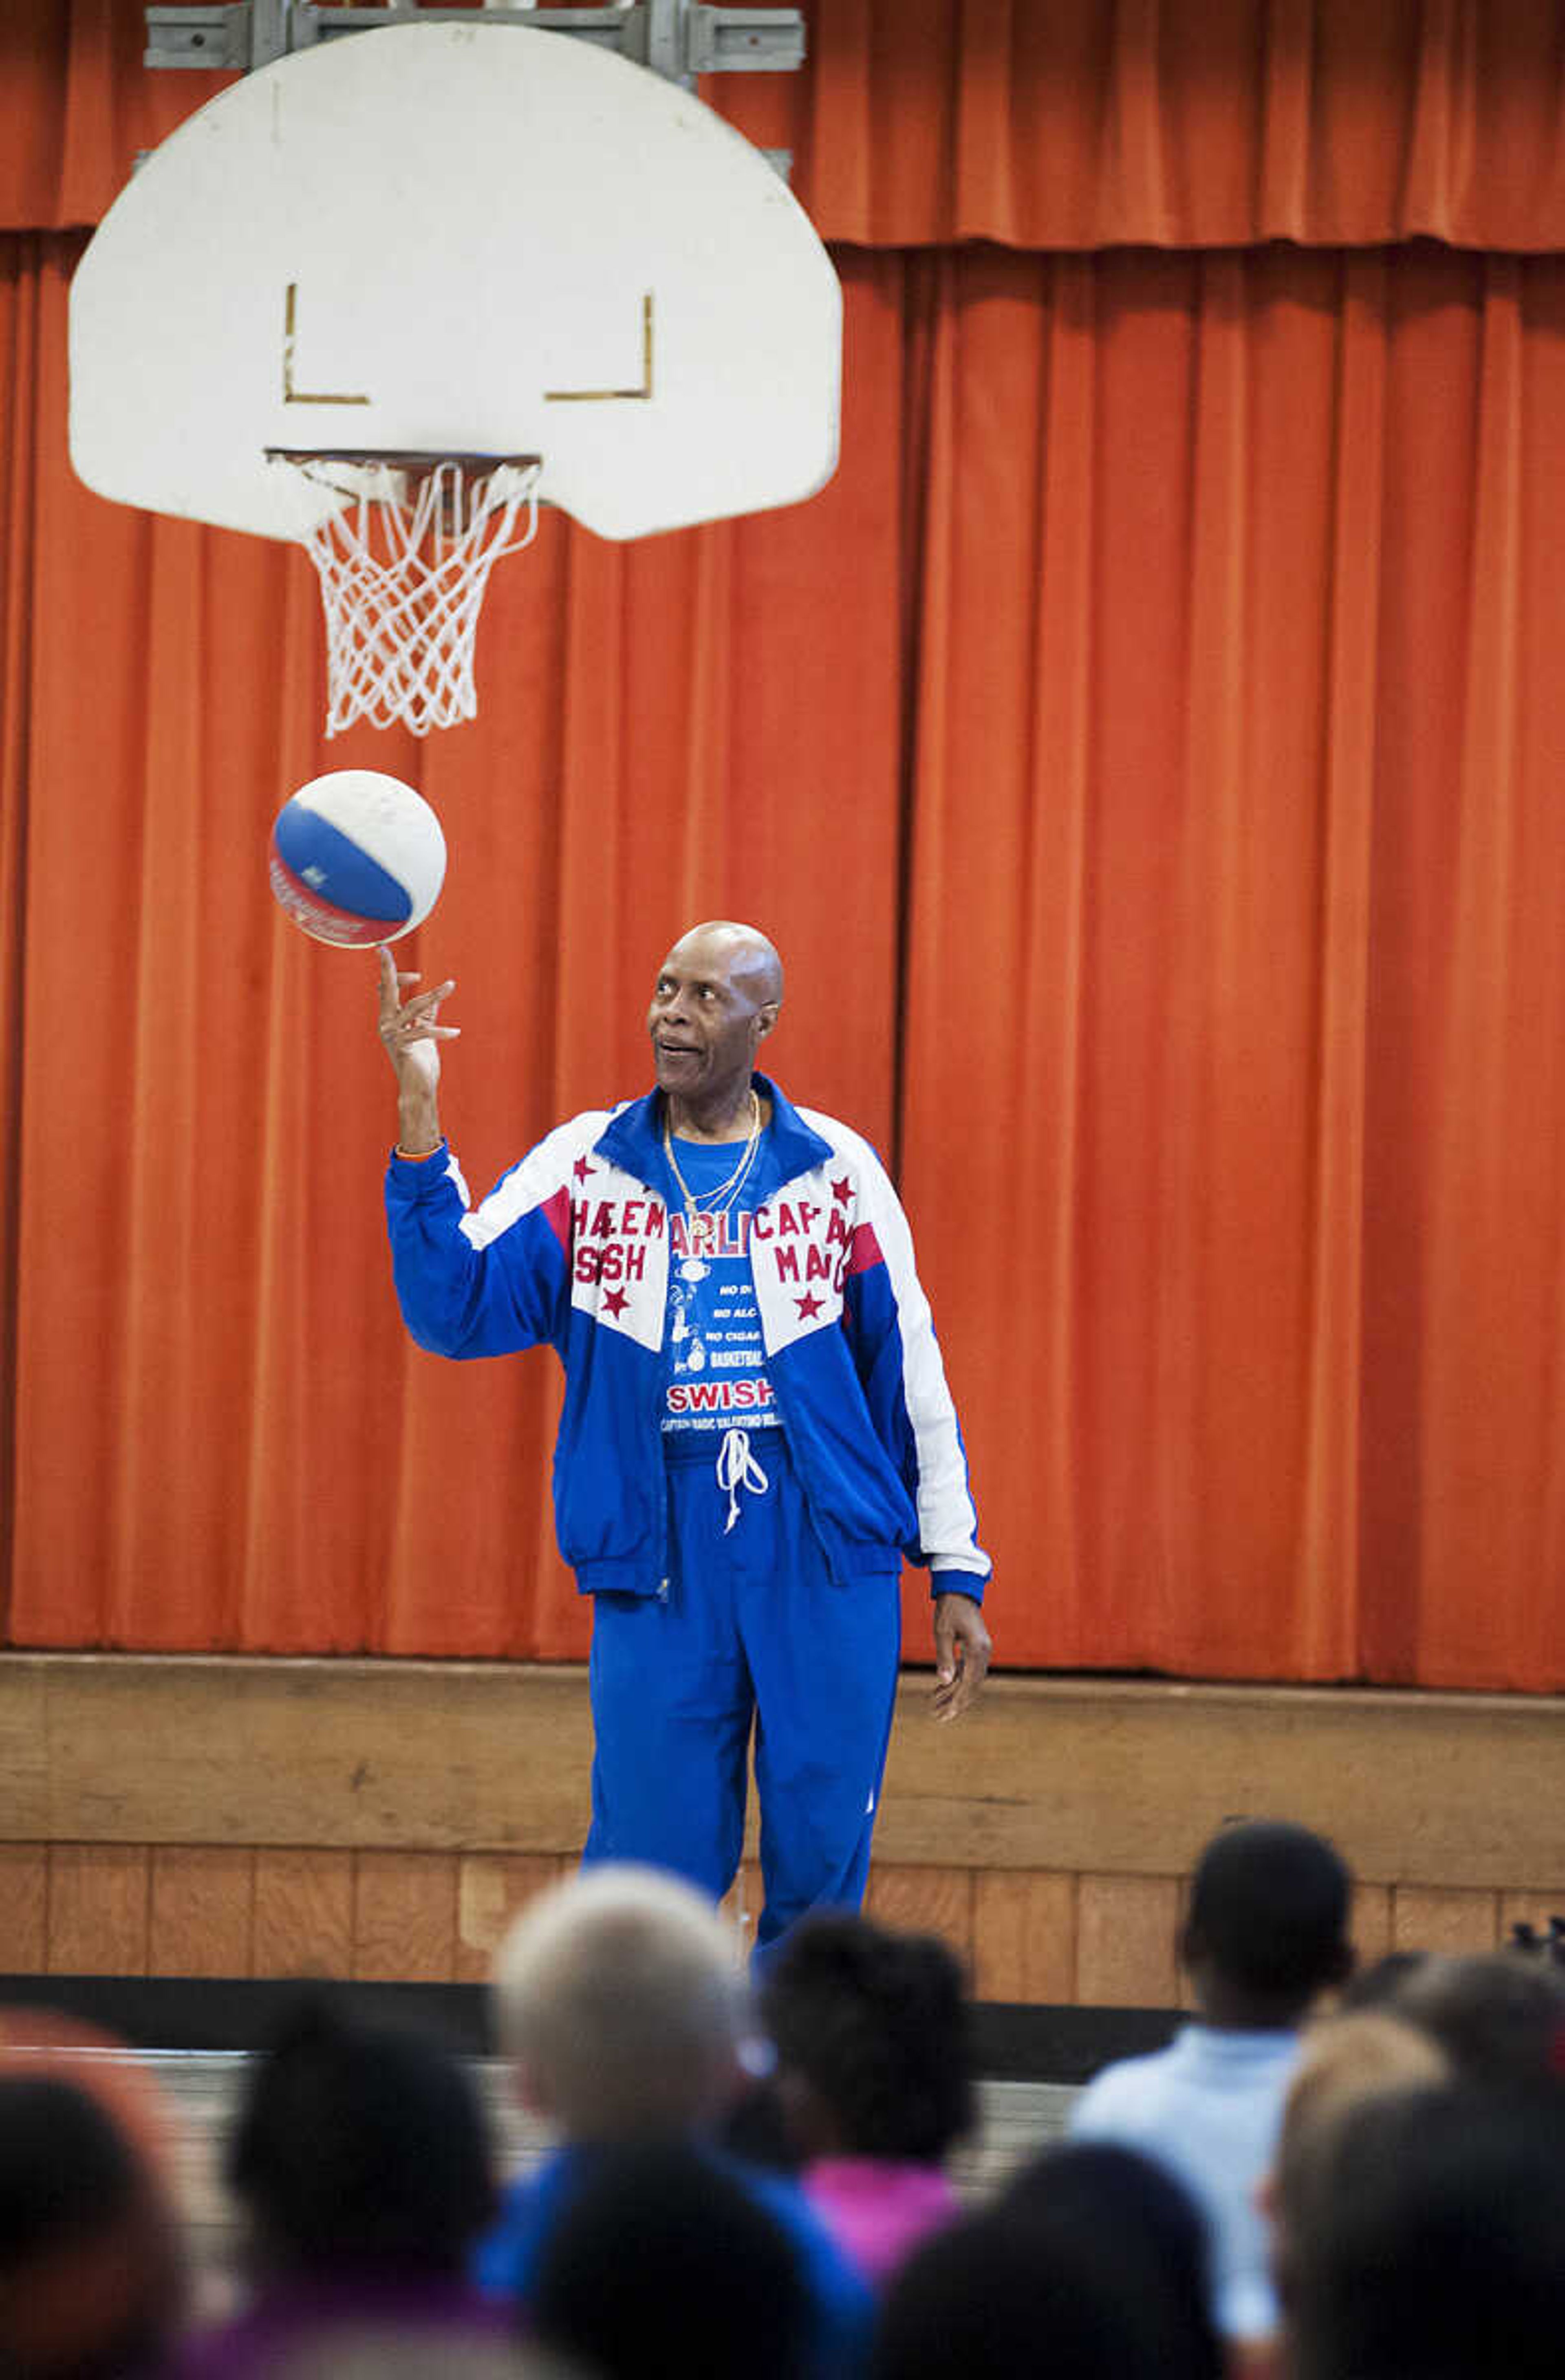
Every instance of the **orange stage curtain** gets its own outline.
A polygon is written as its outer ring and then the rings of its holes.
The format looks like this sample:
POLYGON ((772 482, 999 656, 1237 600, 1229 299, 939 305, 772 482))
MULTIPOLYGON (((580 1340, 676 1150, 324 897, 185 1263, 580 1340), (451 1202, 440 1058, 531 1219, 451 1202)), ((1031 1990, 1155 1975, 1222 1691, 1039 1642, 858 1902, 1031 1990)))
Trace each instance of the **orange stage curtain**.
MULTIPOLYGON (((1427 234, 1455 245, 1537 252, 1565 247, 1565 22, 1551 0, 805 0, 809 55, 800 74, 711 77, 705 93, 755 141, 795 151, 795 188, 825 238, 865 245, 916 246, 979 237, 1034 249, 1096 249, 1106 245, 1236 246, 1285 238, 1311 245, 1370 245, 1427 234)), ((0 228, 65 228, 96 222, 129 175, 137 151, 153 146, 223 81, 186 70, 144 72, 141 0, 8 0, 0 18, 0 228)))
POLYGON ((1464 258, 1428 247, 1409 254, 942 258, 928 292, 928 455, 904 1074, 904 1171, 1005 1579, 996 1604, 1030 1658, 1214 1674, 1535 1686, 1565 1680, 1565 844, 1559 657, 1565 636, 1565 261, 1464 258))
POLYGON ((106 505, 74 480, 65 451, 67 286, 84 236, 130 167, 216 84, 140 70, 140 0, 12 0, 1 38, 0 335, 0 1575, 11 1643, 559 1657, 584 1649, 585 1618, 550 1546, 552 1358, 451 1367, 413 1351, 395 1319, 377 1208, 392 1085, 373 1036, 369 965, 295 936, 264 892, 264 832, 285 790, 325 765, 388 765, 424 785, 448 826, 452 879, 417 957, 459 980, 446 1111, 475 1194, 559 1113, 640 1087, 645 985, 672 932, 698 913, 757 915, 791 962, 782 1078, 870 1133, 900 1171, 964 1421, 1007 1661, 1220 1676, 1564 1687, 1565 844, 1557 657, 1564 633, 1565 212, 1558 8, 1069 0, 816 0, 808 76, 714 90, 754 136, 798 148, 798 187, 838 249, 848 309, 843 468, 811 505, 620 550, 546 516, 535 551, 497 572, 479 637, 480 719, 442 737, 321 736, 323 646, 309 567, 298 552, 106 505))
POLYGON ((460 979, 448 1114, 477 1190, 560 1111, 639 1085, 646 976, 675 925, 701 911, 758 914, 793 964, 780 1074, 898 1153, 999 1565, 994 1623, 1011 1662, 1539 1687, 1565 1682, 1559 1611, 1565 1075, 1559 1053, 1565 884, 1555 657, 1565 631, 1565 263, 1411 254, 842 257, 850 321, 844 464, 814 505, 619 550, 546 520, 539 550, 497 575, 480 637, 480 720, 419 748, 363 732, 323 749, 313 585, 298 554, 102 505, 72 480, 62 445, 64 293, 74 243, 12 243, 7 428, 37 521, 12 519, 6 683, 24 686, 9 825, 7 1153, 18 1196, 15 1642, 556 1655, 582 1649, 582 1615, 546 1547, 552 1358, 450 1367, 408 1347, 393 1313, 376 1212, 391 1085, 371 1033, 368 963, 305 943, 272 910, 260 856, 279 794, 323 763, 370 759, 418 777, 446 818, 454 873, 420 955, 460 979))

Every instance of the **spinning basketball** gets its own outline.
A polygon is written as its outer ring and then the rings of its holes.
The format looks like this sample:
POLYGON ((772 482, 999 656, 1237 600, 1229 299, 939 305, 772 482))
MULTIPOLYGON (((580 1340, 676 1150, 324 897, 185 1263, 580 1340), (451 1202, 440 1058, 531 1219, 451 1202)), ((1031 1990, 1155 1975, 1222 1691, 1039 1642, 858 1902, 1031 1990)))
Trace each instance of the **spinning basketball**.
POLYGON ((370 947, 406 935, 429 915, 443 886, 446 859, 444 837, 435 813, 415 790, 388 774, 360 769, 329 772, 304 784, 283 808, 273 828, 269 858, 271 890, 291 920, 313 939, 343 946, 370 947))

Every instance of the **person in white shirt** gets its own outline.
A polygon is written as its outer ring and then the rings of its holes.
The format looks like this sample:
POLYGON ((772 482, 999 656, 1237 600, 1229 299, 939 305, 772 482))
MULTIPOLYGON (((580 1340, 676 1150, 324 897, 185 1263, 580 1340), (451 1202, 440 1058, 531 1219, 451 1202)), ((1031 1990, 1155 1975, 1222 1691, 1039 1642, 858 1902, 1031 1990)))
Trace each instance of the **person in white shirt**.
POLYGON ((1228 1827, 1205 1848, 1194 1877, 1179 1949, 1195 1993, 1197 2014, 1165 2050, 1107 2067, 1080 2095, 1069 2118, 1072 2137, 1118 2142, 1151 2155, 1185 2186, 1207 2217, 1211 2240, 1214 2320, 1231 2340, 1269 2338, 1278 2323, 1268 2234, 1256 2194, 1272 2164, 1284 2099, 1298 2055, 1301 2025, 1322 1993, 1346 1980, 1353 1961, 1347 1930, 1352 1885, 1348 1869, 1330 1844, 1297 1824, 1256 1821, 1228 1827))

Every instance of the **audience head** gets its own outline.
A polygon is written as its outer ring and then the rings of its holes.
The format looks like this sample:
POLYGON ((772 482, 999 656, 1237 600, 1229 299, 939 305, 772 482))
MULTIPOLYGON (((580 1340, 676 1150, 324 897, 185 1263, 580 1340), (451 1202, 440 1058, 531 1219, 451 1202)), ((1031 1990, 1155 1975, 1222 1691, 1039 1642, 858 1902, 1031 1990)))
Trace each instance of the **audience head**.
POLYGON ((1083 2142, 1049 2148, 1025 2164, 1011 2180, 1001 2203, 1042 2239, 1086 2259, 1101 2240, 1124 2254, 1126 2277, 1144 2304, 1154 2307, 1167 2343, 1168 2369, 1190 2379, 1220 2370, 1224 2351, 1210 2317, 1210 2243, 1205 2215, 1182 2184, 1160 2164, 1131 2148, 1111 2143, 1083 2142))
POLYGON ((692 1887, 652 1869, 607 1863, 586 1869, 529 1903, 516 1921, 498 1952, 494 1973, 497 2031, 502 2047, 516 2062, 524 2094, 534 2107, 575 2141, 625 2141, 677 2134, 716 2124, 740 2085, 748 2000, 734 1936, 711 1903, 692 1887))
POLYGON ((1492 2373, 1511 2380, 1554 2380, 1565 2328, 1565 2127, 1558 2097, 1457 2083, 1401 2093, 1359 2108, 1344 2122, 1331 2148, 1327 2181, 1312 2200, 1311 2220, 1295 2243, 1290 2315, 1292 2369, 1299 2380, 1472 2380, 1492 2373))
POLYGON ((540 2343, 604 2380, 639 2380, 649 2373, 688 2374, 693 2380, 741 2373, 749 2380, 796 2380, 807 2366, 810 2306, 795 2249, 780 2226, 736 2178, 691 2143, 650 2141, 613 2147, 596 2157, 549 2235, 528 2298, 531 2330, 540 2343))
POLYGON ((1182 1939, 1182 1952, 1206 2011, 1222 2024, 1286 2026, 1297 2022, 1322 1991, 1343 1981, 1353 1966, 1347 1930, 1352 1890, 1350 1873, 1333 1847, 1305 1828, 1287 1822, 1249 1821, 1225 1828, 1207 1844, 1195 1868, 1182 1939))
POLYGON ((1395 2013, 1426 2033, 1444 2050, 1456 2074, 1474 2082, 1527 2088, 1565 2077, 1565 1970, 1518 1951, 1462 1956, 1427 1955, 1401 1980, 1389 2005, 1395 2013))
POLYGON ((160 2183, 131 2135, 95 2092, 57 2073, 26 2074, 13 2068, 0 2074, 0 2370, 15 2380, 104 2380, 150 2362, 172 2331, 180 2310, 182 2281, 172 2216, 160 2183))
POLYGON ((806 1918, 787 1937, 765 1973, 761 2016, 777 2053, 779 2088, 803 2152, 938 2163, 973 2122, 975 2107, 968 2011, 961 1966, 946 1946, 932 1937, 897 1934, 857 1915, 832 1913, 806 1918))
POLYGON ((264 2267, 291 2273, 383 2275, 401 2277, 460 2274, 473 2241, 493 2213, 495 2195, 485 2115, 466 2069, 455 2056, 419 2035, 353 2020, 313 1997, 304 2000, 253 2068, 228 2159, 228 2179, 249 2220, 252 2251, 264 2267))
POLYGON ((1264 2196, 1273 2228, 1273 2262, 1279 2294, 1286 2304, 1292 2296, 1295 2242, 1311 2229, 1320 2192, 1328 2185, 1331 2155, 1341 2129, 1358 2108, 1380 2097, 1439 2083, 1449 2078, 1450 2063, 1434 2040, 1383 2009, 1370 2008, 1331 2016, 1308 2029, 1283 2108, 1276 2156, 1264 2196))
POLYGON ((1047 2152, 1022 2172, 996 2204, 939 2234, 916 2253, 890 2288, 877 2345, 874 2380, 1220 2380, 1224 2354, 1208 2313, 1207 2240, 1202 2217, 1172 2177, 1131 2149, 1084 2143, 1047 2152))

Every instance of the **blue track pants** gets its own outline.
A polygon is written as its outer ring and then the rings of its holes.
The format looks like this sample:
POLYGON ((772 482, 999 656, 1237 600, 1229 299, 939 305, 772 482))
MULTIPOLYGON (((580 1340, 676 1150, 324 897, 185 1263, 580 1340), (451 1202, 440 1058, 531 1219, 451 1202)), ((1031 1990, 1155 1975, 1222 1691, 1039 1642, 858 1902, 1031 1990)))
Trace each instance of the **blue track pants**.
POLYGON ((765 1901, 757 1940, 763 1952, 810 1906, 857 1907, 863 1895, 892 1714, 900 1649, 900 1585, 895 1571, 838 1585, 831 1581, 781 1431, 765 1431, 749 1441, 769 1483, 763 1493, 741 1488, 734 1500, 716 1479, 717 1439, 707 1456, 669 1462, 670 1579, 666 1597, 597 1594, 589 1672, 596 1744, 592 1781, 593 1823, 583 1858, 644 1861, 676 1872, 721 1899, 733 1881, 743 1851, 748 1743, 753 1722, 765 1901), (724 1530, 732 1500, 739 1505, 735 1525, 724 1530))

